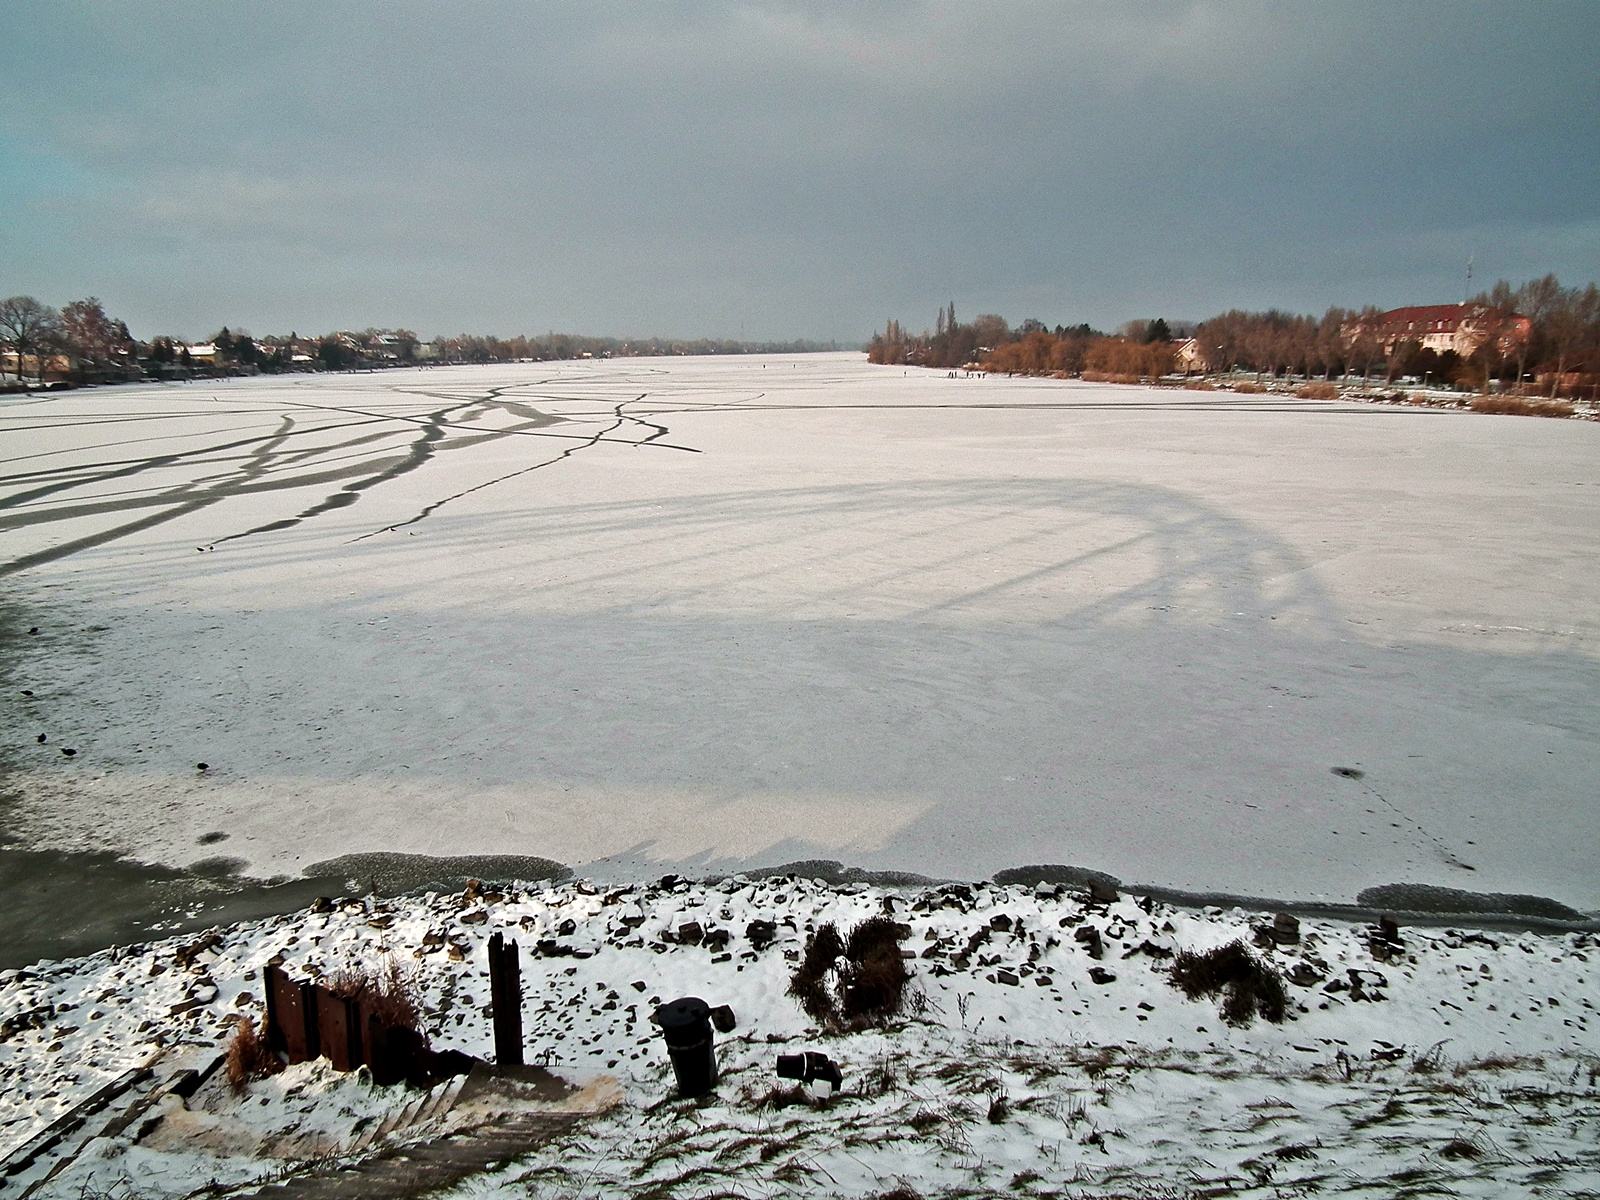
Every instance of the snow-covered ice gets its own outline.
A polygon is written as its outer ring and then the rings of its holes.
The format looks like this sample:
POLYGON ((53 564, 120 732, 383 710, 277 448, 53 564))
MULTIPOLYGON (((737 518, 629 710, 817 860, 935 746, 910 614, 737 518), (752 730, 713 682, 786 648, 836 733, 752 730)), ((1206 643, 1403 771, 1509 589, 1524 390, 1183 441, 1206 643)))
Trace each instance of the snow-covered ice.
POLYGON ((1363 887, 1400 881, 1549 896, 1585 911, 1600 907, 1596 648, 1600 646, 1600 426, 1583 423, 1053 381, 960 378, 823 357, 626 360, 271 378, 80 391, 0 401, 8 685, 1 700, 14 799, 2 818, 11 845, 114 851, 173 865, 220 857, 262 878, 358 851, 541 855, 600 879, 742 868, 815 857, 967 880, 1027 862, 1079 863, 1130 880, 1248 895, 1349 900, 1363 887))

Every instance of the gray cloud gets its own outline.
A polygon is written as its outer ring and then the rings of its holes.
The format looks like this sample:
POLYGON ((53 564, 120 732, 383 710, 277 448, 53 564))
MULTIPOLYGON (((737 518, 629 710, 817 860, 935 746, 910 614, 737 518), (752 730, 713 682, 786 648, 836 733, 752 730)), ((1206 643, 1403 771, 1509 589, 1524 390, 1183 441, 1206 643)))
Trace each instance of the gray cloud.
POLYGON ((95 291, 143 332, 205 333, 223 320, 263 330, 402 323, 424 331, 579 329, 604 332, 860 338, 891 313, 916 323, 951 296, 962 310, 1110 324, 1139 313, 1197 317, 1229 305, 1427 302, 1457 296, 1466 255, 1476 252, 1482 275, 1600 276, 1600 10, 1592 3, 1218 3, 619 4, 131 5, 0 5, 13 50, 0 90, 0 288, 62 300, 95 291))

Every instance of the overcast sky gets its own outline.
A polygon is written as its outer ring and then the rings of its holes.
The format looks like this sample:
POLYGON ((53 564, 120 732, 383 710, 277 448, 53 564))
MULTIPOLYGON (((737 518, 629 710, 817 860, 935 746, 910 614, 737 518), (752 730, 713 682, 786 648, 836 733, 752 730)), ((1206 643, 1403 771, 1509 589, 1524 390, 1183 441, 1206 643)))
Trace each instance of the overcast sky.
POLYGON ((962 319, 982 312, 1109 327, 1132 317, 1200 318, 1224 308, 1423 303, 1459 300, 1469 254, 1481 281, 1556 273, 1570 283, 1600 278, 1600 4, 1597 0, 1005 3, 702 4, 667 0, 591 3, 154 4, 0 0, 0 294, 31 293, 54 305, 95 293, 139 335, 205 336, 224 323, 259 333, 402 325, 420 333, 581 331, 600 334, 864 339, 890 315, 920 329, 952 298, 962 319))

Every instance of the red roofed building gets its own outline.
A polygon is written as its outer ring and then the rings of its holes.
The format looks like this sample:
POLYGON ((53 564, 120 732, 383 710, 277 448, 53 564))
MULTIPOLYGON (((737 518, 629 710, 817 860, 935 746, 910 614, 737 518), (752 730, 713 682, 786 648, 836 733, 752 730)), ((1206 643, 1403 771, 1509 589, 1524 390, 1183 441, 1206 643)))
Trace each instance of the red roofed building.
MULTIPOLYGON (((1392 353, 1396 345, 1407 341, 1420 343, 1422 347, 1440 354, 1451 350, 1463 358, 1470 357, 1490 336, 1498 337, 1501 353, 1507 353, 1530 335, 1531 321, 1523 316, 1494 309, 1484 304, 1456 304, 1405 307, 1385 312, 1369 330, 1382 345, 1385 354, 1392 353)), ((1346 325, 1343 332, 1348 345, 1363 331, 1355 321, 1346 325)))

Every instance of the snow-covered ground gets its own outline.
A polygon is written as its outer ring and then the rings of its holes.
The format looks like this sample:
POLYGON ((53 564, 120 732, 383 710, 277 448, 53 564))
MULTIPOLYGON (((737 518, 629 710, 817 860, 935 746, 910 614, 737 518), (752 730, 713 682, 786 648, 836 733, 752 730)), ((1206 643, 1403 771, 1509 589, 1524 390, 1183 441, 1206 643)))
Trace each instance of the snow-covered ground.
POLYGON ((963 379, 823 357, 630 360, 274 378, 91 390, 1 400, 0 550, 8 636, 0 710, 12 797, 0 818, 12 846, 115 850, 169 865, 211 858, 264 878, 358 851, 544 855, 601 880, 742 869, 812 857, 968 880, 1028 862, 1080 863, 1131 880, 1249 895, 1350 900, 1363 887, 1400 881, 1549 896, 1585 911, 1600 908, 1599 740, 1600 430, 1592 424, 1044 380, 963 379))
MULTIPOLYGON (((622 1103, 541 1151, 460 1186, 458 1196, 683 1196, 1064 1194, 1121 1195, 1400 1193, 1592 1195, 1600 1185, 1596 938, 1408 928, 1394 957, 1375 958, 1365 928, 1327 921, 1302 921, 1300 943, 1257 951, 1292 979, 1290 1020, 1230 1027, 1211 1000, 1188 1001, 1168 983, 1169 953, 1249 940, 1266 913, 1182 910, 1129 897, 1101 906, 1068 889, 983 886, 897 889, 738 877, 713 885, 515 887, 480 899, 437 895, 362 901, 50 965, 0 978, 0 1152, 131 1064, 215 1047, 241 1013, 260 1018, 260 969, 275 955, 299 978, 398 961, 413 973, 434 1045, 491 1054, 485 942, 497 930, 522 945, 527 1053, 578 1084, 617 1090, 622 1103), (785 990, 808 932, 831 920, 842 929, 886 912, 908 927, 914 977, 904 1015, 883 1027, 835 1037, 814 1029, 785 990), (688 994, 733 1006, 739 1027, 718 1041, 723 1083, 709 1100, 675 1101, 662 1040, 646 1019, 656 1003, 688 994), (776 1054, 821 1049, 843 1067, 844 1089, 824 1103, 804 1104, 773 1074, 776 1054), (746 932, 752 921, 773 921, 777 940, 756 950, 746 932), (671 939, 689 922, 708 935, 699 945, 671 939), (1092 926, 1102 937, 1098 960, 1077 933, 1092 926)), ((127 1134, 93 1141, 46 1195, 178 1196, 273 1175, 295 1160, 326 1154, 408 1098, 310 1064, 263 1082, 238 1099, 217 1085, 136 1146, 127 1134)))

